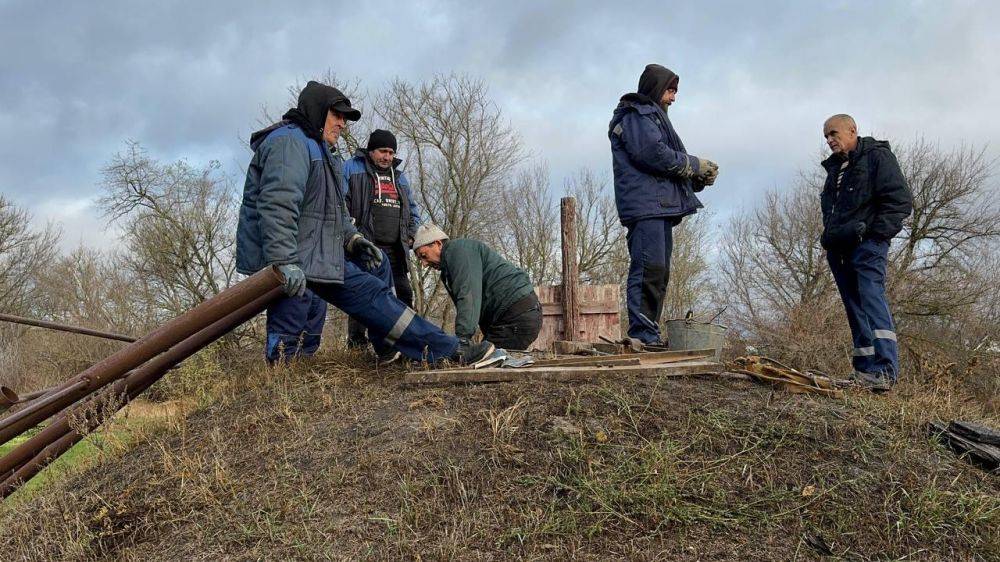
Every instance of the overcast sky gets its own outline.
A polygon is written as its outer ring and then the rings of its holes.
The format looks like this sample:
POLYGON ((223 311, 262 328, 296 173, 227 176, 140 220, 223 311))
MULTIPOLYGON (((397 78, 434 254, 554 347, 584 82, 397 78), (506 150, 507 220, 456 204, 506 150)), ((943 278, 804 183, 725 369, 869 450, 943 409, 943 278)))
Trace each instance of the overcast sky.
POLYGON ((633 90, 646 63, 661 63, 680 75, 680 91, 670 116, 690 152, 720 163, 720 180, 701 197, 718 221, 752 204, 767 190, 789 185, 799 171, 813 167, 822 146, 821 123, 829 114, 845 112, 855 115, 862 133, 904 142, 922 136, 948 149, 964 143, 985 146, 1000 135, 1000 35, 996 32, 1000 3, 964 1, 692 2, 677 6, 662 2, 429 2, 243 2, 223 1, 93 2, 0 0, 0 192, 34 212, 36 221, 62 224, 65 246, 113 244, 114 238, 93 206, 102 166, 129 138, 141 142, 155 158, 201 164, 215 158, 234 176, 241 176, 250 157, 244 143, 264 105, 283 112, 289 85, 332 70, 341 78, 356 78, 373 91, 395 77, 416 81, 452 71, 481 77, 531 153, 548 161, 555 186, 577 167, 588 166, 611 175, 607 123, 620 95, 633 90))

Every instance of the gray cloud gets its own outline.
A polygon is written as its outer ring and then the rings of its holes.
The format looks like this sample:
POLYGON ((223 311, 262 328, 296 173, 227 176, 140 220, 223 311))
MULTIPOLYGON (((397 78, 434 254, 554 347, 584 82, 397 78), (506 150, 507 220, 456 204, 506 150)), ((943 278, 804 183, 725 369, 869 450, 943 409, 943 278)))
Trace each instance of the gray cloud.
POLYGON ((253 129, 262 105, 283 111, 289 84, 332 68, 342 77, 359 77, 367 88, 376 89, 395 76, 416 81, 439 72, 463 72, 483 77, 531 152, 549 162, 556 185, 580 165, 609 171, 606 124, 619 96, 633 89, 639 73, 647 62, 662 62, 681 74, 681 91, 671 117, 691 152, 718 160, 724 173, 703 199, 720 220, 775 186, 787 185, 800 169, 814 166, 821 142, 819 127, 828 114, 845 111, 855 115, 863 132, 903 141, 922 135, 949 147, 964 142, 983 146, 1000 133, 995 104, 1000 85, 996 59, 1000 41, 990 27, 1000 13, 993 2, 835 2, 824 4, 777 2, 724 2, 668 6, 661 2, 512 2, 502 7, 455 2, 413 2, 391 7, 375 3, 310 2, 262 7, 235 2, 91 3, 0 2, 0 191, 32 209, 39 220, 62 220, 69 240, 97 241, 92 207, 80 206, 95 196, 101 165, 128 139, 139 140, 159 159, 219 160, 236 176, 250 157, 241 141, 253 129))

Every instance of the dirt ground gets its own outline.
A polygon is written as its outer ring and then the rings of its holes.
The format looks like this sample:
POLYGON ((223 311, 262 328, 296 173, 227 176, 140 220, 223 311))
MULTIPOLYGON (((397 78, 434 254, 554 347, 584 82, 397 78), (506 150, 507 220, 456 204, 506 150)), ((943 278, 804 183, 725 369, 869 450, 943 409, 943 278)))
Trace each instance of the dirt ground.
MULTIPOLYGON (((398 370, 378 372, 357 355, 333 353, 313 362, 275 371, 256 370, 233 380, 215 400, 179 422, 151 433, 143 443, 1 513, 0 549, 16 559, 482 559, 574 559, 781 560, 814 558, 1000 560, 1000 478, 965 463, 924 435, 923 425, 932 413, 903 389, 892 397, 853 395, 842 401, 778 392, 749 382, 705 377, 605 381, 575 384, 500 384, 401 389, 398 370)), ((973 405, 951 404, 948 414, 974 412, 973 405)))

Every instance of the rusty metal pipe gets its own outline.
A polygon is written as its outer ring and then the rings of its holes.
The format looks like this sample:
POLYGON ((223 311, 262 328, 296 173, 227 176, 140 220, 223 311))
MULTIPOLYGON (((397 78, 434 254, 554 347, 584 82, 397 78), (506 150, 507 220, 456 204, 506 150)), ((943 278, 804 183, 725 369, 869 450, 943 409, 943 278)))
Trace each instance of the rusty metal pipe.
POLYGON ((24 394, 18 394, 19 398, 18 403, 24 403, 32 401, 45 395, 50 393, 59 388, 58 386, 55 386, 31 392, 24 394))
POLYGON ((8 322, 66 332, 92 336, 131 343, 138 340, 132 337, 115 333, 41 320, 0 313, 0 321, 4 321, 8 322))
MULTIPOLYGON (((87 394, 88 380, 76 380, 69 385, 39 399, 26 408, 18 411, 4 418, 3 423, 8 426, 15 426, 31 416, 37 412, 47 412, 44 417, 38 420, 39 422, 61 410, 63 406, 57 407, 53 405, 66 403, 67 397, 75 397, 69 403, 76 401, 81 393, 87 394)), ((4 444, 22 431, 20 431, 3 440, 4 444)))
POLYGON ((4 499, 18 489, 23 483, 28 481, 52 461, 60 456, 74 446, 82 438, 77 431, 71 430, 48 445, 32 460, 23 464, 0 485, 0 498, 4 499))
POLYGON ((20 397, 11 389, 5 386, 0 386, 0 412, 5 411, 20 401, 20 397))
POLYGON ((4 443, 90 393, 103 387, 204 328, 281 286, 281 276, 275 269, 267 268, 205 301, 189 311, 175 318, 149 334, 90 367, 62 385, 59 391, 28 404, 21 410, 0 420, 0 445, 4 443))
MULTIPOLYGON (((94 397, 94 401, 105 400, 105 405, 116 397, 124 396, 122 403, 117 405, 116 411, 147 389, 172 368, 179 363, 262 311, 271 302, 283 294, 283 289, 279 287, 269 291, 257 299, 196 333, 117 381, 102 395, 94 397)), ((47 427, 0 459, 0 478, 6 477, 0 487, 0 498, 4 498, 86 436, 70 425, 71 414, 67 411, 47 427)), ((87 432, 92 431, 114 414, 98 404, 94 409, 98 415, 86 420, 87 432)), ((80 404, 76 411, 85 410, 94 403, 89 400, 80 404)))

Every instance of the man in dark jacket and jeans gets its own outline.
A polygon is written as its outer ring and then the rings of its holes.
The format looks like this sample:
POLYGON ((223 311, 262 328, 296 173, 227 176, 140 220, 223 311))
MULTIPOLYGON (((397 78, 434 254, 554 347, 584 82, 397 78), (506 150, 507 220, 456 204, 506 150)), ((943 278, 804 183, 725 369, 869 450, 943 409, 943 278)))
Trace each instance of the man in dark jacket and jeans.
POLYGON ((609 128, 613 162, 616 205, 621 223, 626 227, 630 258, 630 265, 627 284, 628 334, 646 344, 662 344, 659 322, 667 286, 672 248, 672 230, 685 216, 695 213, 702 205, 694 194, 715 182, 719 167, 713 162, 688 154, 667 115, 667 108, 674 102, 680 77, 663 66, 651 64, 646 67, 639 80, 637 92, 624 95, 614 112, 609 128))
POLYGON ((237 271, 247 275, 269 266, 276 267, 284 278, 286 294, 299 297, 308 289, 362 323, 368 330, 378 353, 393 348, 412 359, 434 362, 446 359, 475 364, 489 360, 495 354, 491 343, 474 344, 451 336, 421 317, 391 294, 389 269, 381 250, 356 231, 344 205, 342 162, 331 154, 330 147, 335 144, 347 120, 358 120, 360 113, 338 89, 310 81, 300 94, 297 106, 284 114, 283 120, 250 136, 254 155, 248 167, 237 232, 237 271))
POLYGON ((833 154, 821 163, 828 175, 821 196, 824 227, 821 241, 844 304, 853 339, 853 381, 876 392, 888 391, 897 380, 899 368, 896 332, 886 296, 885 279, 890 240, 903 228, 903 222, 912 211, 912 195, 888 142, 867 137, 859 138, 855 122, 849 115, 839 114, 831 117, 824 123, 823 134, 833 154))
POLYGON ((417 257, 426 265, 440 271, 442 280, 456 307, 455 333, 461 338, 471 338, 479 325, 485 339, 504 349, 525 350, 536 340, 541 328, 542 318, 541 306, 527 273, 509 262, 483 243, 472 239, 450 240, 442 230, 433 224, 425 224, 418 229, 413 247, 417 257))
MULTIPOLYGON (((344 167, 347 184, 345 196, 347 208, 358 230, 385 252, 389 259, 396 296, 408 306, 412 307, 413 294, 408 275, 409 268, 407 253, 413 240, 420 221, 419 210, 410 190, 408 178, 399 168, 402 161, 396 157, 397 142, 395 136, 388 130, 376 130, 371 133, 366 148, 357 150, 355 156, 346 162, 344 167)), ((364 344, 364 327, 353 319, 348 325, 348 343, 357 346, 364 344)))

